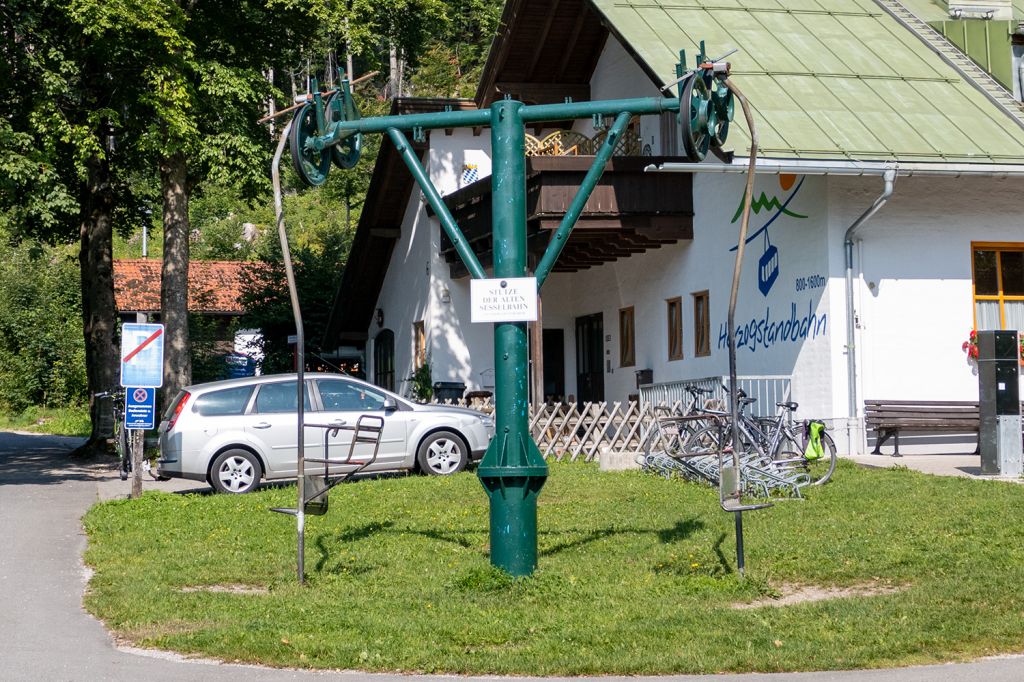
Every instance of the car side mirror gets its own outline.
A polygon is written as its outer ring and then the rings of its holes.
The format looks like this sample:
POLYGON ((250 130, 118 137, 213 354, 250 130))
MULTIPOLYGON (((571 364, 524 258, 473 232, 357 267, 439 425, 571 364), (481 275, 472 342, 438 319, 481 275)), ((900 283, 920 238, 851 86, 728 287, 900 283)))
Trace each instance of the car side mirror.
POLYGON ((389 397, 385 398, 383 406, 384 411, 393 411, 398 409, 398 404, 396 399, 389 397))

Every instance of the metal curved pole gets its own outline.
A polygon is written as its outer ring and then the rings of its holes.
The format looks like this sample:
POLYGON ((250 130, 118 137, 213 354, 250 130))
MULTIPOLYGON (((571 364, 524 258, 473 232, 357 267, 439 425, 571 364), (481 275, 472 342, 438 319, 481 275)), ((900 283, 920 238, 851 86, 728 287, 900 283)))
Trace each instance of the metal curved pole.
POLYGON ((304 583, 304 509, 305 505, 303 480, 304 474, 304 390, 304 328, 286 230, 284 220, 280 173, 280 163, 294 118, 283 129, 272 163, 272 179, 277 227, 296 330, 297 386, 297 492, 298 500, 296 512, 298 544, 297 555, 297 569, 299 584, 304 583))
MULTIPOLYGON (((738 501, 741 494, 740 459, 739 451, 740 443, 735 326, 735 311, 751 208, 758 141, 758 136, 747 99, 730 79, 726 77, 724 84, 740 102, 751 138, 749 161, 740 230, 729 302, 727 322, 729 371, 730 383, 730 411, 732 422, 732 450, 733 466, 737 474, 734 481, 733 497, 738 501)), ((745 574, 745 567, 743 546, 742 510, 736 509, 735 514, 737 566, 738 571, 741 576, 745 574)))

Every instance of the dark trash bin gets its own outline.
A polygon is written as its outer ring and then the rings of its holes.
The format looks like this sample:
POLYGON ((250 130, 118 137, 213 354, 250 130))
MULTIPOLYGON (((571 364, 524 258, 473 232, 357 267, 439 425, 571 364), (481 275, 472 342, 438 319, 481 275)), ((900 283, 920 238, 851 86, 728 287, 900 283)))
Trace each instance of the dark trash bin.
POLYGON ((461 382, 434 382, 433 389, 434 398, 440 402, 449 401, 457 401, 461 399, 466 389, 466 385, 461 382))

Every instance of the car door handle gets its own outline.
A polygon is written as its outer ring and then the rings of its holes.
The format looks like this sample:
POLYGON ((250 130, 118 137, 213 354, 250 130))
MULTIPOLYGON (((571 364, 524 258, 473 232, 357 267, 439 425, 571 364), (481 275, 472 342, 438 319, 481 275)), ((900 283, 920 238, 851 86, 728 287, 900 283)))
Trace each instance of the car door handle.
POLYGON ((267 422, 262 422, 254 423, 253 428, 262 429, 270 428, 271 424, 267 422))

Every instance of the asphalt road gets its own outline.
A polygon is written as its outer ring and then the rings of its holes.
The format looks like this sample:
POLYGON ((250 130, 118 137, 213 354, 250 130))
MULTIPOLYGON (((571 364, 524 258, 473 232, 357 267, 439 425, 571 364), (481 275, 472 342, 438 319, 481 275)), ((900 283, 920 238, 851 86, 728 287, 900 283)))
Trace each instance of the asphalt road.
MULTIPOLYGON (((128 485, 117 478, 113 463, 71 463, 66 454, 81 440, 0 432, 0 535, 5 541, 0 553, 0 680, 147 680, 343 680, 347 682, 409 682, 411 676, 344 672, 316 672, 262 668, 183 658, 162 652, 144 651, 118 646, 100 623, 83 610, 81 603, 88 575, 80 560, 86 541, 79 522, 82 515, 96 500, 127 494, 128 485)), ((715 682, 929 682, 937 680, 956 682, 1015 682, 1024 679, 1024 656, 982 660, 974 663, 884 670, 788 674, 685 676, 658 678, 595 678, 602 682, 649 682, 658 681, 715 682)), ((203 489, 193 482, 147 483, 145 487, 172 490, 203 489)), ((454 679, 491 680, 496 678, 459 678, 423 675, 416 682, 437 682, 454 679)), ((558 682, 567 678, 546 678, 558 682)))

